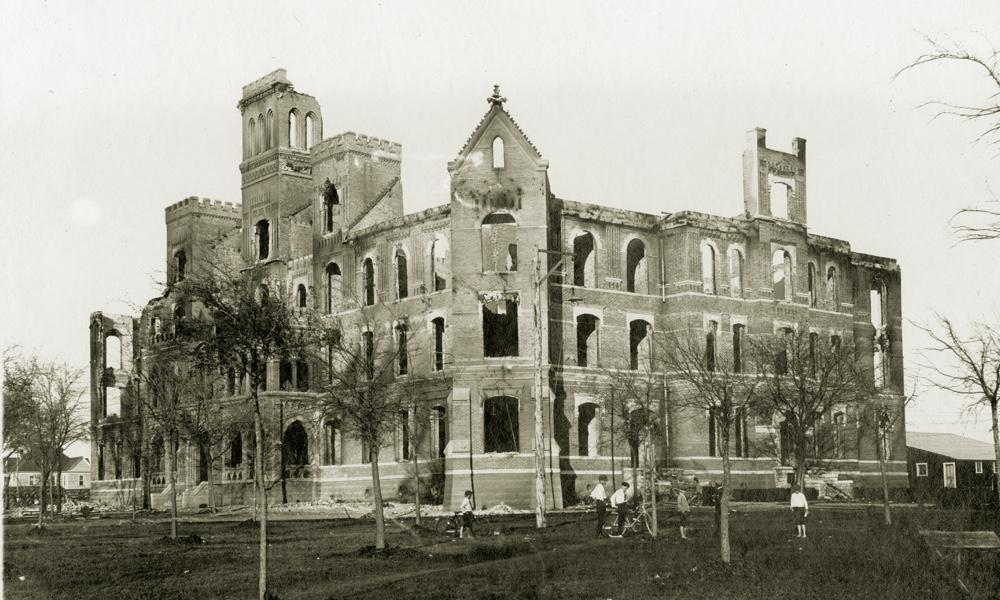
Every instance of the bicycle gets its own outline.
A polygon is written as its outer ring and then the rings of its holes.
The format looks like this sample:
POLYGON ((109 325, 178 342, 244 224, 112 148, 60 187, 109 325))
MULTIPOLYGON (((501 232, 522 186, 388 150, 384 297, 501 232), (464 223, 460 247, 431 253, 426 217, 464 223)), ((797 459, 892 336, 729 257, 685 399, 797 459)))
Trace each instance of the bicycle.
POLYGON ((445 517, 439 517, 435 519, 434 526, 434 530, 441 535, 449 535, 455 537, 459 537, 464 521, 463 513, 459 512, 454 512, 451 516, 445 517))
MULTIPOLYGON (((628 511, 625 516, 625 521, 620 530, 622 537, 634 534, 639 535, 645 530, 648 534, 652 535, 652 527, 651 516, 643 503, 628 511)), ((604 535, 609 536, 614 535, 610 532, 619 530, 618 523, 619 516, 617 514, 612 524, 604 526, 604 535)))

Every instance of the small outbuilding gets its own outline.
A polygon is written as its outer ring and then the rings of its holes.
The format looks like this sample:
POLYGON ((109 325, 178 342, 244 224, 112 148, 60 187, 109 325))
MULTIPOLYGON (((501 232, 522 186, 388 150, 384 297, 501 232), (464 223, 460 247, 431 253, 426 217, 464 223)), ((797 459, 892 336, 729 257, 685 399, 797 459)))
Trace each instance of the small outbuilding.
POLYGON ((993 444, 949 433, 935 433, 907 432, 906 437, 910 487, 915 498, 932 501, 939 500, 946 505, 949 499, 954 499, 960 503, 971 502, 980 495, 986 501, 994 488, 996 479, 997 457, 993 444))

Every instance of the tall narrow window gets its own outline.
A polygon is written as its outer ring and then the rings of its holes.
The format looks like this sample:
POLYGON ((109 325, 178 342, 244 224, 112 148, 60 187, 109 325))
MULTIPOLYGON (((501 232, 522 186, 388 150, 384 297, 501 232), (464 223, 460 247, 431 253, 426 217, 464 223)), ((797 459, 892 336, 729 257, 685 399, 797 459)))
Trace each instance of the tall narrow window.
POLYGON ((629 323, 629 343, 630 369, 634 370, 645 369, 649 367, 650 351, 650 343, 651 325, 647 322, 643 320, 634 320, 629 323))
POLYGON ((282 450, 284 457, 284 461, 287 466, 301 466, 309 464, 308 435, 304 426, 300 421, 294 421, 285 431, 282 437, 282 450))
POLYGON ((792 281, 791 277, 792 267, 791 257, 787 250, 779 249, 774 254, 772 258, 772 270, 773 290, 772 295, 774 299, 788 302, 792 301, 792 281))
POLYGON ((826 288, 826 293, 827 299, 832 305, 832 310, 839 310, 839 301, 837 275, 837 271, 835 267, 832 266, 827 269, 826 288))
POLYGON ((577 236, 573 241, 573 268, 574 272, 573 281, 573 285, 581 287, 596 287, 596 263, 595 240, 593 234, 586 232, 577 236))
POLYGON ((335 186, 328 178, 324 184, 323 193, 323 208, 324 232, 333 232, 335 225, 335 207, 340 204, 339 194, 335 186))
POLYGON ((297 305, 300 310, 304 310, 307 306, 307 293, 305 285, 300 283, 297 287, 296 293, 297 301, 297 305))
POLYGON ((397 439, 400 447, 399 448, 397 454, 403 460, 410 460, 410 435, 409 412, 406 410, 399 410, 397 417, 397 439))
POLYGON ((432 291, 436 292, 447 289, 448 283, 450 276, 448 258, 448 243, 445 238, 439 237, 432 242, 430 259, 431 269, 431 281, 432 291))
POLYGON ((711 244, 703 243, 701 249, 701 264, 703 284, 703 292, 707 294, 717 294, 716 281, 716 253, 714 248, 711 244))
POLYGON ((433 332, 433 349, 432 362, 434 371, 439 371, 443 370, 444 360, 444 335, 445 323, 443 317, 438 317, 432 320, 433 332))
POLYGON ((642 240, 638 239, 634 239, 629 242, 626 251, 626 281, 627 291, 631 292, 644 294, 648 293, 647 264, 645 246, 642 240))
POLYGON ((518 252, 516 243, 510 243, 507 247, 506 268, 508 272, 516 272, 518 267, 518 252))
POLYGON ((271 149, 273 146, 274 115, 272 110, 268 110, 266 118, 265 129, 266 127, 265 140, 265 149, 271 149))
POLYGON ((258 260, 266 260, 269 256, 271 243, 270 242, 270 229, 268 220, 262 219, 257 222, 255 226, 254 235, 256 242, 257 256, 258 260))
POLYGON ((776 357, 776 375, 787 375, 789 369, 790 353, 793 348, 794 338, 795 332, 788 328, 781 329, 782 337, 782 346, 776 357))
POLYGON ((484 272, 511 272, 517 270, 517 250, 518 228, 514 218, 509 212, 493 212, 486 216, 481 223, 481 244, 484 272))
POLYGON ((492 160, 494 169, 502 169, 505 167, 504 144, 503 140, 499 136, 494 139, 492 145, 492 160))
POLYGON ((845 457, 844 447, 845 425, 846 418, 844 412, 838 412, 833 415, 834 453, 835 458, 841 459, 845 457))
POLYGON ((408 360, 408 330, 406 325, 401 323, 396 326, 397 348, 397 374, 401 376, 408 374, 408 369, 409 365, 408 360))
POLYGON ((109 368, 114 370, 122 368, 122 345, 120 337, 116 334, 112 334, 105 337, 104 351, 105 365, 105 369, 109 368))
POLYGON ((184 334, 184 320, 186 315, 184 307, 182 303, 178 303, 174 306, 173 316, 174 336, 180 336, 184 334))
POLYGON ((340 421, 337 419, 331 419, 324 422, 324 446, 323 465, 337 465, 340 445, 340 421))
POLYGON ((819 334, 812 331, 809 335, 809 368, 811 377, 815 378, 817 374, 817 363, 818 357, 817 357, 819 334))
POLYGON ((588 314, 581 314, 576 319, 577 343, 577 364, 581 367, 591 367, 598 366, 598 336, 599 320, 596 316, 588 314))
POLYGON ((738 408, 736 414, 736 419, 734 425, 734 433, 736 457, 745 458, 749 457, 749 441, 748 437, 746 408, 738 408))
POLYGON ((733 334, 733 373, 743 373, 743 357, 742 353, 743 339, 745 329, 745 325, 741 324, 734 324, 732 328, 733 334))
POLYGON ((708 326, 708 331, 706 332, 705 355, 705 365, 707 370, 711 372, 716 370, 716 340, 718 327, 718 323, 715 321, 709 321, 708 326))
POLYGON ((484 452, 517 452, 519 448, 519 411, 518 400, 511 397, 501 396, 486 399, 483 404, 484 422, 484 452))
POLYGON ((743 255, 739 249, 733 249, 730 253, 730 292, 732 296, 738 298, 743 297, 743 289, 744 285, 743 278, 743 255))
POLYGON ((247 135, 248 136, 247 143, 249 150, 250 157, 258 153, 257 143, 256 120, 252 117, 248 120, 247 135))
POLYGON ((295 364, 295 385, 297 390, 302 391, 309 391, 309 363, 299 359, 295 364))
POLYGON ((708 434, 709 456, 714 457, 718 455, 718 444, 720 440, 718 440, 718 428, 717 409, 711 408, 708 412, 708 434))
POLYGON ((396 279, 397 287, 397 299, 405 299, 408 295, 408 280, 407 259, 403 249, 397 249, 395 253, 396 279))
POLYGON ((808 264, 807 283, 810 306, 814 308, 817 304, 818 297, 817 282, 816 268, 814 263, 810 262, 808 264))
POLYGON ((288 133, 289 147, 294 148, 298 147, 298 134, 297 111, 293 109, 288 113, 288 133))
POLYGON ((374 336, 372 331, 365 331, 362 335, 363 366, 366 378, 370 380, 373 379, 375 367, 375 355, 374 336))
POLYGON ((871 323, 874 329, 874 334, 872 342, 873 356, 872 355, 875 387, 882 389, 887 385, 888 360, 888 335, 885 320, 885 286, 881 280, 874 279, 869 294, 870 316, 871 323))
POLYGON ((577 422, 578 428, 578 454, 581 456, 598 456, 599 421, 597 405, 591 402, 587 402, 579 405, 577 422))
POLYGON ((444 458, 447 444, 447 413, 445 407, 439 405, 433 407, 431 411, 431 435, 432 451, 431 456, 434 458, 444 458))
POLYGON ((770 196, 770 204, 772 216, 782 219, 790 219, 790 202, 792 198, 793 180, 788 178, 778 177, 768 174, 768 181, 770 196))
POLYGON ((258 137, 257 147, 259 152, 263 152, 266 148, 266 127, 263 114, 259 114, 257 118, 257 139, 258 137))
POLYGON ((362 264, 363 277, 364 305, 371 306, 375 304, 376 292, 375 282, 374 261, 370 258, 365 258, 362 264))
POLYGON ((331 263, 326 267, 327 289, 327 299, 326 312, 331 314, 337 311, 341 300, 342 290, 342 277, 340 267, 335 263, 331 263))
POLYGON ((492 357, 518 356, 519 352, 518 329, 518 304, 516 300, 504 298, 493 302, 485 302, 482 309, 483 322, 484 357, 492 357))
POLYGON ((312 147, 315 143, 314 120, 312 113, 307 113, 305 120, 305 148, 308 149, 312 147))
POLYGON ((179 282, 184 280, 186 273, 186 268, 187 258, 184 250, 178 250, 174 256, 174 262, 176 277, 176 281, 179 282))

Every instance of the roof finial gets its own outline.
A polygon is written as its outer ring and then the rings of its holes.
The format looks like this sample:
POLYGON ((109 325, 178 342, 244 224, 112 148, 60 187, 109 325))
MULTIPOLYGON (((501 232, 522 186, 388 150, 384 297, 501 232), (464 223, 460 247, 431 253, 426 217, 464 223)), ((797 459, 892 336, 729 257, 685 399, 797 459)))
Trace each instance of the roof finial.
POLYGON ((494 106, 498 106, 503 110, 503 103, 507 101, 506 97, 501 96, 500 93, 499 85, 493 85, 493 95, 487 99, 488 103, 494 106))

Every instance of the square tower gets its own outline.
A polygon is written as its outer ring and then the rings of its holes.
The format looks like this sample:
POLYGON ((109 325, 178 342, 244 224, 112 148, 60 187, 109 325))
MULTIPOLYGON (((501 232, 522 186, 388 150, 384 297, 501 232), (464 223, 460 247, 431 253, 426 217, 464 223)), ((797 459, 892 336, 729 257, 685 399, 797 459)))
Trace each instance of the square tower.
POLYGON ((794 222, 803 225, 807 225, 806 182, 806 140, 802 138, 793 138, 791 154, 766 147, 766 129, 756 128, 747 133, 747 147, 743 155, 745 213, 751 218, 766 217, 794 222))

